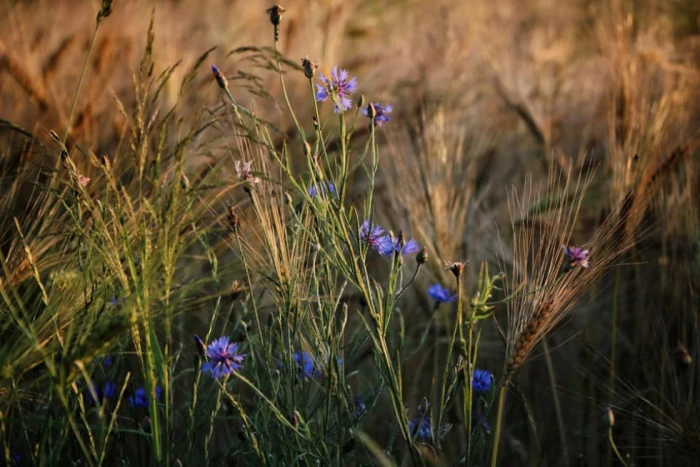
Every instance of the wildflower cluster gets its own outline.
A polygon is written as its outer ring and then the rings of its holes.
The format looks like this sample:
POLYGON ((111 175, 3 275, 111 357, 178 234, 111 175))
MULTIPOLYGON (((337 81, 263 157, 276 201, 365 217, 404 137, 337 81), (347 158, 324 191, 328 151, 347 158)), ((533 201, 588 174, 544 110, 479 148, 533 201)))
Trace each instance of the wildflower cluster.
POLYGON ((396 254, 401 256, 409 254, 414 254, 420 250, 420 246, 414 239, 404 240, 401 234, 397 237, 394 237, 393 234, 386 234, 384 229, 368 220, 364 220, 360 227, 360 237, 361 241, 365 242, 382 256, 387 256, 392 254, 396 254))

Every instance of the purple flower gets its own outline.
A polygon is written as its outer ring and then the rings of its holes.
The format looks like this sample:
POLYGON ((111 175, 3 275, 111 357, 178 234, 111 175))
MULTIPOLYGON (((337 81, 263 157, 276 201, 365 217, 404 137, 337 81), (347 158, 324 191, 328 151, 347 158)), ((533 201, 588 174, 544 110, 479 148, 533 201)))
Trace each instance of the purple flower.
POLYGON ((428 289, 428 293, 429 297, 439 303, 451 303, 457 298, 457 294, 451 294, 450 291, 439 284, 432 284, 428 289))
POLYGON ((253 175, 251 169, 252 161, 244 162, 239 161, 235 161, 235 168, 237 175, 241 181, 248 182, 254 184, 259 183, 259 178, 253 175))
POLYGON ((430 405, 426 398, 423 398, 423 400, 419 406, 419 416, 408 423, 409 431, 412 438, 416 438, 423 442, 428 442, 432 440, 432 431, 431 418, 428 411, 430 405))
POLYGON ((316 84, 317 92, 315 97, 317 102, 323 102, 330 97, 338 103, 333 107, 336 114, 340 112, 339 104, 343 111, 349 109, 352 105, 352 101, 348 96, 356 91, 357 83, 356 78, 348 79, 349 76, 347 71, 336 66, 332 70, 331 79, 326 78, 322 73, 320 78, 324 85, 316 84))
POLYGON ((242 354, 237 354, 238 343, 229 343, 229 337, 221 337, 210 344, 207 349, 206 355, 210 361, 202 363, 201 371, 210 374, 213 379, 217 379, 229 375, 240 368, 245 356, 242 354))
MULTIPOLYGON (((148 408, 149 404, 148 396, 144 387, 138 387, 134 392, 134 394, 129 397, 128 401, 130 406, 135 408, 137 407, 148 408)), ((155 390, 156 394, 156 400, 159 398, 162 392, 162 388, 160 386, 156 386, 155 390)))
POLYGON ((479 393, 483 393, 488 391, 492 388, 493 375, 489 372, 485 370, 475 369, 475 370, 472 376, 472 387, 475 392, 479 393))
MULTIPOLYGON (((391 105, 382 105, 378 103, 371 103, 374 108, 374 117, 373 121, 375 126, 381 127, 382 123, 390 121, 390 117, 388 114, 392 112, 393 109, 391 105)), ((370 113, 369 105, 368 107, 363 107, 361 111, 364 116, 369 117, 370 113)))
POLYGON ((315 185, 310 186, 308 192, 311 197, 315 197, 320 193, 324 195, 329 194, 334 195, 334 197, 337 197, 337 193, 335 185, 331 182, 322 182, 321 186, 319 191, 315 185))
POLYGON ((394 251, 394 244, 389 236, 384 234, 384 229, 380 226, 371 224, 370 220, 364 220, 360 227, 360 239, 365 242, 366 242, 381 255, 385 255, 394 251))
POLYGON ((227 80, 223 74, 220 70, 216 65, 212 65, 212 71, 219 87, 223 89, 227 89, 228 88, 228 84, 227 80))
POLYGON ((420 245, 413 239, 408 240, 401 248, 401 243, 399 238, 389 238, 390 242, 390 247, 379 253, 385 256, 393 253, 397 253, 403 255, 412 254, 420 250, 420 245))
POLYGON ((576 246, 567 247, 566 245, 562 245, 565 257, 568 262, 567 269, 575 267, 577 264, 583 268, 588 268, 590 263, 588 258, 589 256, 589 250, 582 247, 574 247, 576 246))

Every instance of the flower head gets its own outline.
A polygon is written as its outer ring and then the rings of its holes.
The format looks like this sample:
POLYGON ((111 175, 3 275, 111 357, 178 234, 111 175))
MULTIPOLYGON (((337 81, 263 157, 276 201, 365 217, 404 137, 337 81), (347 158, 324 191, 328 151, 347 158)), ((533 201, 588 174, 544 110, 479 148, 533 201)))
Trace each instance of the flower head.
POLYGON ((444 269, 447 270, 451 271, 456 278, 460 278, 464 269, 464 268, 468 262, 444 262, 444 269))
POLYGON ((394 244, 390 237, 384 234, 384 229, 380 226, 371 224, 370 220, 364 220, 360 227, 360 239, 365 242, 366 242, 381 255, 385 255, 394 251, 394 244))
POLYGON ((81 174, 79 174, 78 177, 78 181, 81 186, 86 187, 89 183, 91 179, 81 174))
POLYGON ((430 405, 426 398, 424 398, 418 408, 419 410, 419 416, 408 423, 409 431, 412 438, 416 438, 423 442, 428 442, 432 440, 432 431, 431 418, 428 411, 430 405))
POLYGON ((412 254, 420 250, 420 246, 415 239, 409 239, 407 242, 402 240, 401 235, 395 238, 390 238, 391 244, 391 248, 381 254, 388 255, 392 253, 403 255, 412 254))
POLYGON ((324 195, 327 193, 332 195, 337 196, 336 186, 331 182, 322 182, 318 190, 314 185, 310 186, 308 192, 311 197, 315 197, 320 193, 324 195))
POLYGON ((300 352, 295 352, 293 356, 296 364, 299 378, 302 379, 317 377, 321 374, 315 363, 313 359, 307 352, 302 351, 300 352))
POLYGON ((229 375, 240 368, 245 356, 244 354, 237 354, 238 343, 229 343, 229 338, 225 336, 215 340, 208 346, 206 354, 208 361, 203 363, 201 369, 203 373, 209 373, 213 379, 218 379, 229 375))
POLYGON ((116 393, 116 385, 110 381, 107 381, 104 386, 104 388, 101 388, 94 383, 95 382, 91 383, 90 387, 85 389, 85 399, 88 404, 94 404, 96 400, 95 401, 94 395, 97 396, 97 401, 102 401, 112 399, 116 393))
POLYGON ((258 177, 254 176, 251 170, 252 161, 245 162, 237 161, 235 163, 235 168, 237 175, 241 181, 248 182, 254 184, 258 183, 260 181, 258 177))
POLYGON ((308 79, 312 79, 315 75, 316 69, 318 68, 318 64, 309 59, 308 54, 306 57, 301 59, 302 66, 304 74, 308 79))
POLYGON ((562 245, 563 250, 567 261, 567 268, 572 268, 578 265, 584 268, 588 268, 590 263, 588 258, 590 251, 581 247, 577 247, 573 246, 567 247, 566 245, 562 245))
POLYGON ((221 89, 228 89, 228 83, 226 78, 219 68, 215 65, 212 65, 212 71, 218 85, 221 89))
POLYGON ((382 105, 378 103, 371 103, 374 110, 375 111, 371 112, 370 106, 363 107, 361 111, 364 116, 371 118, 370 116, 373 112, 374 115, 373 120, 374 126, 381 127, 382 123, 390 121, 390 117, 388 114, 392 112, 393 109, 391 105, 382 105))
POLYGON ((479 393, 483 393, 488 391, 491 389, 493 380, 493 375, 489 372, 485 370, 475 369, 472 380, 472 387, 475 392, 479 393))
POLYGON ((445 288, 441 285, 436 283, 432 285, 428 288, 428 293, 429 297, 439 303, 451 303, 457 298, 457 294, 451 294, 449 290, 445 288))
POLYGON ((270 21, 274 26, 278 26, 280 23, 282 18, 282 14, 286 11, 284 8, 277 4, 265 10, 269 15, 270 21))
POLYGON ((317 84, 316 102, 324 102, 330 97, 337 102, 334 108, 335 113, 340 113, 340 107, 344 111, 352 107, 352 100, 348 97, 356 90, 357 84, 356 78, 349 79, 348 70, 340 69, 336 66, 332 71, 330 80, 322 74, 320 78, 324 85, 317 84))
MULTIPOLYGON (((135 408, 137 407, 148 408, 149 402, 148 396, 145 387, 138 387, 134 392, 134 394, 129 397, 128 401, 130 406, 135 408)), ((156 396, 156 400, 159 398, 162 392, 162 388, 160 386, 156 386, 155 390, 156 396)))

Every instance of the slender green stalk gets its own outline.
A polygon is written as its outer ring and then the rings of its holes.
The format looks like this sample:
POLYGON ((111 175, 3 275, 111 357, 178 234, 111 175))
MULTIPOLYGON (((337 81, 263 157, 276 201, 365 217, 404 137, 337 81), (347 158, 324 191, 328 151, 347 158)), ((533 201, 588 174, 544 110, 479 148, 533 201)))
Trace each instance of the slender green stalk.
POLYGON ((613 428, 609 426, 608 433, 609 444, 616 456, 623 466, 628 467, 629 467, 629 464, 621 454, 618 449, 615 442, 614 443, 613 432, 613 428))
POLYGON ((496 467, 497 465, 498 454, 502 425, 503 412, 505 404, 506 394, 509 382, 507 380, 501 387, 499 391, 498 400, 496 422, 493 440, 493 445, 491 459, 491 467, 496 467))

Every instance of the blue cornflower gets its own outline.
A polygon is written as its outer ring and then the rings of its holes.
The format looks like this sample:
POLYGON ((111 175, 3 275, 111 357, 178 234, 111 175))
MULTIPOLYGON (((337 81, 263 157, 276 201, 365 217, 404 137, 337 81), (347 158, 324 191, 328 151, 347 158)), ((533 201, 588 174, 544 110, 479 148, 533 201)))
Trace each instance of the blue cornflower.
POLYGON ((349 109, 352 105, 352 101, 348 96, 356 91, 357 83, 356 78, 348 79, 349 75, 347 71, 336 66, 332 70, 331 79, 327 79, 322 73, 320 78, 324 85, 316 84, 317 92, 315 97, 317 102, 323 102, 332 96, 337 99, 337 103, 334 107, 335 113, 340 113, 339 103, 343 111, 349 109))
POLYGON ((493 376, 491 373, 485 370, 475 369, 472 380, 472 387, 475 392, 480 393, 486 392, 490 390, 492 386, 493 376))
MULTIPOLYGON (((144 387, 140 387, 135 390, 133 395, 129 397, 128 402, 131 407, 137 407, 148 408, 149 402, 148 396, 144 387)), ((156 386, 155 390, 156 394, 156 400, 159 398, 162 392, 162 388, 160 386, 156 386)))
POLYGON ((457 294, 451 294, 450 291, 439 284, 432 284, 428 289, 428 293, 429 297, 439 303, 451 303, 457 298, 457 294))
MULTIPOLYGON (((373 103, 374 111, 375 116, 373 121, 375 126, 380 127, 385 122, 389 122, 390 118, 387 114, 391 113, 393 109, 391 105, 382 105, 378 103, 373 103)), ((364 116, 369 117, 370 113, 369 110, 369 106, 362 108, 361 112, 362 112, 364 116)))
POLYGON ((313 359, 308 353, 302 351, 300 352, 295 352, 293 356, 296 364, 299 378, 302 379, 317 377, 321 375, 319 369, 317 368, 313 359))
POLYGON ((99 401, 102 401, 112 399, 116 393, 116 386, 111 381, 107 381, 104 386, 104 388, 100 388, 93 382, 89 383, 92 389, 91 391, 89 387, 85 389, 84 394, 85 399, 86 403, 90 404, 94 404, 95 400, 93 396, 93 391, 99 401))
POLYGON ((113 362, 113 357, 108 355, 109 356, 104 357, 102 364, 102 366, 111 366, 113 362))
POLYGON ((393 251, 394 251, 394 245, 390 237, 384 234, 384 228, 374 224, 371 225, 370 220, 364 220, 360 227, 360 239, 366 242, 381 255, 385 255, 393 251))
POLYGON ((323 182, 319 190, 316 186, 313 185, 309 187, 308 192, 311 197, 316 197, 320 190, 320 194, 328 194, 332 195, 337 196, 336 186, 331 182, 323 182))
POLYGON ((562 245, 563 251, 567 261, 567 269, 570 269, 578 265, 585 269, 589 267, 590 263, 589 257, 590 253, 589 250, 582 247, 570 246, 562 245))
POLYGON ((213 379, 217 379, 229 375, 240 368, 245 356, 244 354, 237 354, 238 343, 229 343, 229 338, 225 336, 213 341, 208 347, 206 354, 209 360, 203 363, 201 368, 202 372, 210 374, 213 379))
POLYGON ((389 238, 391 245, 383 251, 380 251, 381 254, 385 256, 393 253, 397 253, 403 255, 411 254, 415 253, 420 250, 420 246, 416 240, 410 238, 401 248, 401 242, 399 238, 389 238))
POLYGON ((428 442, 432 440, 432 431, 431 418, 428 412, 430 404, 425 397, 419 406, 419 416, 408 423, 409 431, 412 438, 416 438, 423 442, 428 442))

